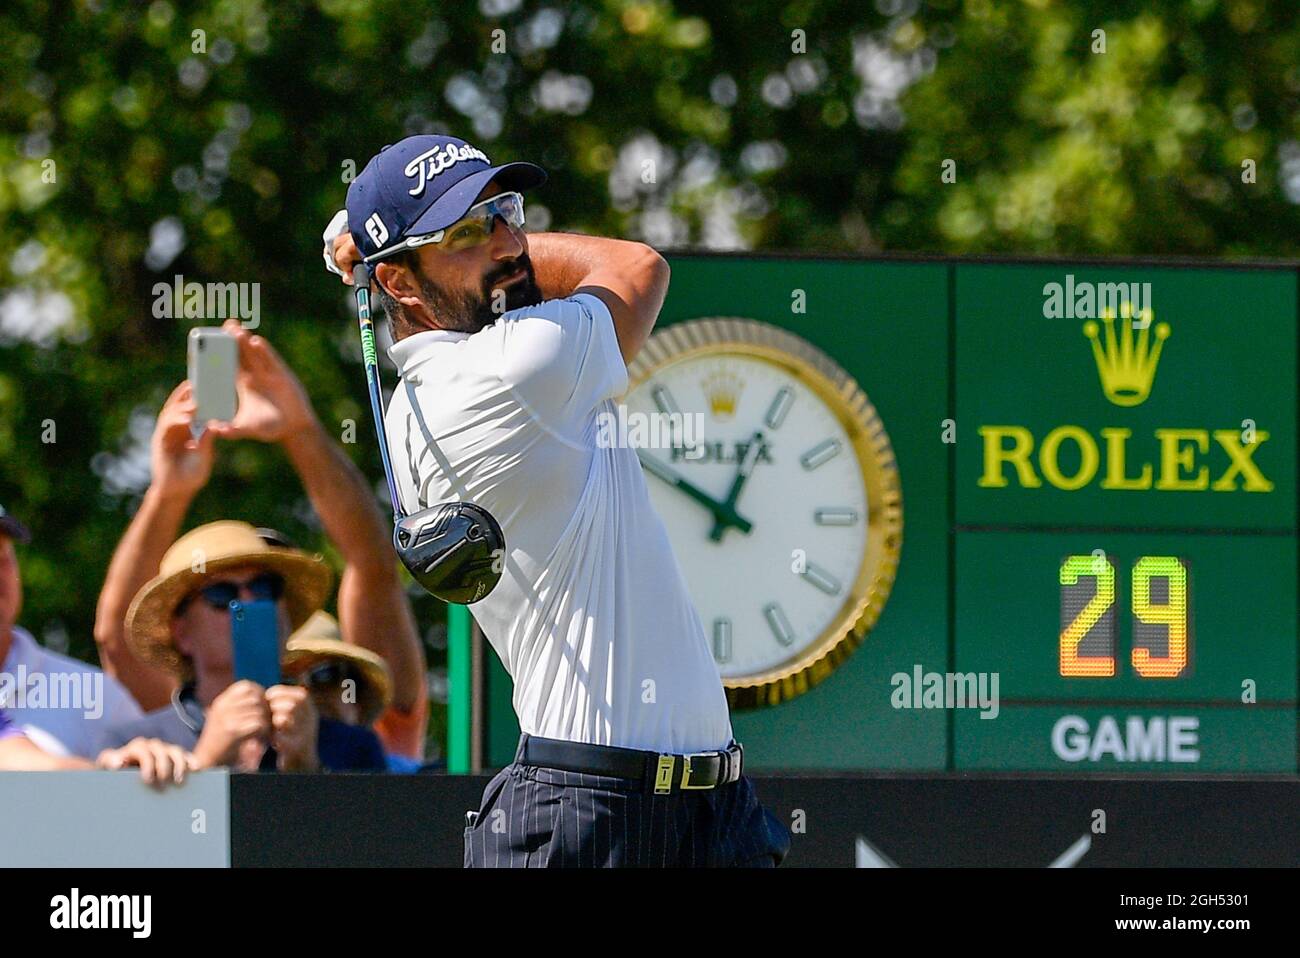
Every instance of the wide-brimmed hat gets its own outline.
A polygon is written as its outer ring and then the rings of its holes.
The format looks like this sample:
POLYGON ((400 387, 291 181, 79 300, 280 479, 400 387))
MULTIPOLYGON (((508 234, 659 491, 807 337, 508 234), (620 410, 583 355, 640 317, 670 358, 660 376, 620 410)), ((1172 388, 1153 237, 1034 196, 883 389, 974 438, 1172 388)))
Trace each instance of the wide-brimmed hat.
POLYGON ((370 725, 390 703, 392 694, 389 670, 383 659, 374 652, 343 640, 337 620, 327 612, 317 611, 289 639, 283 659, 283 668, 286 673, 300 673, 319 663, 328 661, 343 662, 353 666, 362 679, 357 690, 357 703, 361 708, 363 725, 370 725))
POLYGON ((204 524, 181 537, 167 551, 161 561, 159 575, 142 587, 133 600, 126 614, 126 636, 132 651, 143 660, 182 676, 189 670, 184 657, 174 648, 170 623, 179 603, 216 574, 228 569, 251 565, 279 574, 284 580, 284 603, 294 629, 300 626, 326 601, 332 586, 333 572, 320 556, 268 544, 249 523, 228 520, 204 524))

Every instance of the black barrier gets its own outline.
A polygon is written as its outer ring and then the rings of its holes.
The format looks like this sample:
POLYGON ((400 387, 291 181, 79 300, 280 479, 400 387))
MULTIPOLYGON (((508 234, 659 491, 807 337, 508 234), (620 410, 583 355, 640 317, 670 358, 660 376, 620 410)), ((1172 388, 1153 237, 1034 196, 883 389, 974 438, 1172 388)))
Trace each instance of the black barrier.
POLYGON ((487 777, 432 774, 401 776, 338 773, 329 775, 234 775, 230 776, 231 862, 233 867, 306 866, 317 867, 375 866, 461 867, 464 812, 478 805, 487 777))
MULTIPOLYGON (((1295 866, 1300 863, 1300 782, 1291 779, 1177 780, 1161 777, 1113 779, 988 776, 863 776, 754 776, 759 798, 793 830, 790 867, 1228 867, 1295 866)), ((464 811, 476 808, 488 776, 237 775, 230 778, 232 866, 401 866, 460 867, 464 811)))

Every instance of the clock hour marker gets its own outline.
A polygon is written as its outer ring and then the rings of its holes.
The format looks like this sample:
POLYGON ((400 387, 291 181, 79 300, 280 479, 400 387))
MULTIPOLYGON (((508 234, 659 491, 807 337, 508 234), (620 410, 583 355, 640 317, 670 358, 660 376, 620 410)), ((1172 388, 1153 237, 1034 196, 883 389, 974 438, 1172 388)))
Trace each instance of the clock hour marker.
POLYGON ((805 452, 800 458, 800 462, 806 470, 813 470, 838 455, 842 448, 841 443, 835 439, 827 439, 805 452))
POLYGON ((858 514, 854 509, 840 508, 824 508, 814 510, 814 521, 819 525, 838 526, 853 525, 858 521, 858 514))
POLYGON ((793 403, 794 397, 793 392, 787 387, 782 387, 776 395, 765 416, 765 424, 772 429, 776 429, 780 427, 793 403))
POLYGON ((732 624, 729 619, 722 617, 715 620, 713 626, 713 652, 716 663, 725 663, 730 660, 732 647, 732 624))
POLYGON ((763 608, 763 614, 778 641, 785 646, 791 645, 795 639, 794 632, 784 612, 777 603, 770 603, 763 608))
POLYGON ((841 584, 835 577, 825 570, 809 562, 802 575, 806 580, 828 595, 837 595, 841 588, 841 584))
POLYGON ((680 409, 672 395, 667 388, 661 385, 655 385, 650 392, 657 407, 662 413, 667 414, 680 413, 680 409))

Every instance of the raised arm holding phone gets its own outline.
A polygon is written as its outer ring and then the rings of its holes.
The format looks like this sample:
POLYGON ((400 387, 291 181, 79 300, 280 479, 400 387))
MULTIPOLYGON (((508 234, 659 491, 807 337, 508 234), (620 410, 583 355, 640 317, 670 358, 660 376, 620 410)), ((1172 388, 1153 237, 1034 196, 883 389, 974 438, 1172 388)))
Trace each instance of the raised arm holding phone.
MULTIPOLYGON (((184 741, 198 733, 185 725, 186 710, 207 713, 193 746, 205 764, 250 765, 269 745, 280 753, 280 768, 311 769, 316 762, 315 713, 305 689, 243 681, 233 672, 230 600, 274 600, 298 587, 282 570, 269 569, 243 523, 219 524, 221 544, 190 545, 210 558, 215 547, 244 562, 236 569, 208 561, 205 575, 186 582, 186 592, 146 626, 164 634, 145 651, 164 643, 179 654, 142 655, 140 643, 129 641, 128 622, 143 593, 158 580, 192 501, 210 477, 218 440, 248 439, 281 445, 303 482, 310 500, 346 562, 338 595, 345 637, 374 649, 387 659, 393 676, 392 704, 376 727, 391 749, 418 759, 422 753, 425 700, 423 657, 409 607, 389 549, 383 523, 365 480, 315 417, 301 384, 265 338, 229 321, 222 330, 238 346, 237 409, 231 422, 194 423, 198 405, 188 380, 175 388, 160 413, 151 446, 152 482, 113 556, 98 605, 95 633, 106 669, 119 678, 166 729, 184 741), (274 578, 257 584, 265 572, 274 578)), ((312 599, 299 601, 282 623, 279 644, 328 598, 328 569, 320 564, 324 585, 317 583, 315 566, 307 571, 312 599)), ((174 573, 190 567, 190 558, 178 556, 174 573)))

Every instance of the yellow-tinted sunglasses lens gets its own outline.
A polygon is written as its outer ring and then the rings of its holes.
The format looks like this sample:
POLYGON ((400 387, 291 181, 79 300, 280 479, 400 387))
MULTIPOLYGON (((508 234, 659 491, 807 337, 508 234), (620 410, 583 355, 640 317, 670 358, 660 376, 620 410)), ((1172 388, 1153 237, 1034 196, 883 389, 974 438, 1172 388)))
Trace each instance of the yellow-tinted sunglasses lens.
POLYGON ((489 240, 498 215, 516 229, 524 226, 523 200, 518 193, 505 193, 490 198, 471 208, 465 217, 448 227, 437 247, 448 252, 463 250, 485 243, 489 240))
POLYGON ((454 252, 483 244, 490 238, 490 224, 494 218, 489 216, 463 219, 447 229, 441 242, 437 244, 437 248, 450 252, 454 252))

